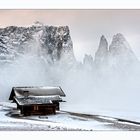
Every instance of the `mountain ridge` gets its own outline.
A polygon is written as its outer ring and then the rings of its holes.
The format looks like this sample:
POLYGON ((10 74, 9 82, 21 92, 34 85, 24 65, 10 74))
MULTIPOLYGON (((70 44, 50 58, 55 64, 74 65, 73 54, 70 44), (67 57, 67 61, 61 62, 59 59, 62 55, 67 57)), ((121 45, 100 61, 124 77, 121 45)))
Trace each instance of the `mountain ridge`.
POLYGON ((51 57, 50 58, 52 62, 59 60, 64 54, 67 59, 69 59, 70 57, 74 60, 73 44, 71 38, 69 28, 68 26, 57 26, 59 27, 53 26, 49 26, 45 25, 37 26, 33 25, 29 27, 25 27, 9 26, 4 28, 0 28, 0 58, 1 60, 5 60, 9 58, 9 56, 11 56, 10 59, 15 59, 16 57, 17 56, 26 53, 27 49, 28 50, 30 51, 30 47, 34 48, 33 47, 37 44, 40 44, 41 50, 42 48, 47 57, 51 57), (39 36, 38 34, 38 39, 34 36, 40 32, 41 32, 39 36), (69 58, 63 53, 68 53, 69 55, 70 53, 69 58))

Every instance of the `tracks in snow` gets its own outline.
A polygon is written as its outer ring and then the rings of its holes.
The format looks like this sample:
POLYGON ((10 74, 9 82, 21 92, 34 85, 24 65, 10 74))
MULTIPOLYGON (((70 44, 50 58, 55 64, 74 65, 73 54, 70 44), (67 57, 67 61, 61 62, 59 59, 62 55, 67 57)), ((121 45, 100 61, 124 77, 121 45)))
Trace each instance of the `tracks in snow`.
POLYGON ((138 122, 130 120, 118 118, 106 116, 98 115, 87 114, 79 113, 64 111, 61 112, 65 112, 70 114, 74 116, 82 117, 84 118, 93 119, 97 121, 105 123, 106 122, 110 123, 106 125, 110 126, 108 127, 112 127, 117 128, 121 130, 126 130, 130 131, 128 130, 135 131, 140 131, 140 122, 138 122))

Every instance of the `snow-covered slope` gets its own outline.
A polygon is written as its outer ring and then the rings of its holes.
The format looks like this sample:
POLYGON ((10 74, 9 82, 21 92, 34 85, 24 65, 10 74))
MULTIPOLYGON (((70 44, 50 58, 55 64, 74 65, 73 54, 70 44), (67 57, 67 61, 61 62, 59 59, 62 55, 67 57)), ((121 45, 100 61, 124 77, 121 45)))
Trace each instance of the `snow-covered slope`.
POLYGON ((71 112, 63 111, 58 111, 57 110, 56 115, 38 116, 39 115, 31 116, 23 116, 21 115, 19 110, 17 110, 13 104, 13 103, 4 102, 0 102, 0 130, 15 131, 22 131, 20 130, 28 131, 32 131, 30 130, 36 131, 40 131, 44 130, 51 131, 55 130, 56 131, 69 131, 73 130, 78 131, 86 131, 105 130, 140 130, 140 124, 137 119, 137 121, 133 120, 129 120, 131 116, 128 116, 129 119, 123 119, 123 117, 115 117, 115 115, 109 116, 110 114, 106 116, 97 114, 84 114, 71 112))
MULTIPOLYGON (((15 131, 15 130, 18 131, 24 130, 25 131, 32 131, 30 130, 37 131, 45 131, 43 130, 51 131, 55 130, 56 131, 62 131, 76 130, 74 131, 81 130, 100 130, 104 129, 109 130, 113 128, 107 126, 110 124, 108 122, 104 123, 98 122, 98 121, 78 116, 72 115, 68 113, 64 112, 57 112, 57 114, 56 115, 40 116, 29 116, 23 117, 25 116, 20 116, 20 112, 18 110, 14 109, 12 109, 13 105, 7 102, 3 102, 1 103, 0 104, 0 130, 15 131)), ((114 128, 114 130, 118 130, 120 129, 114 128)))

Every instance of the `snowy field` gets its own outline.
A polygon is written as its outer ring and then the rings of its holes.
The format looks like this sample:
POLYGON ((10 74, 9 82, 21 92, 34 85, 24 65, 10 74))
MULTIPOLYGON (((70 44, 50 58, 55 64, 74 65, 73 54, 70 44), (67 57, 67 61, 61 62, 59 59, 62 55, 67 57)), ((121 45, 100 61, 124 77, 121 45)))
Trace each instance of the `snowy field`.
POLYGON ((64 111, 60 111, 55 114, 57 115, 39 116, 29 116, 25 117, 20 115, 20 111, 16 110, 16 105, 11 103, 5 102, 1 102, 0 105, 0 130, 3 131, 29 131, 85 131, 104 130, 102 131, 109 130, 111 131, 114 130, 140 130, 140 123, 133 120, 128 120, 115 118, 106 116, 98 115, 85 114, 70 112, 64 111))

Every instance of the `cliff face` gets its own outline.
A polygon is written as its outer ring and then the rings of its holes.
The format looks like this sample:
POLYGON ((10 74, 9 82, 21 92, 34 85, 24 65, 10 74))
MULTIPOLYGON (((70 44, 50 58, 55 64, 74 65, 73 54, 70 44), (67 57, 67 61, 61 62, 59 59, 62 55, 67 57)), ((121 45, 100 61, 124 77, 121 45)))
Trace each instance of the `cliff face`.
POLYGON ((67 26, 53 27, 55 26, 45 26, 41 24, 37 25, 35 23, 35 25, 28 27, 22 27, 10 26, 5 28, 1 28, 0 31, 0 60, 3 61, 9 61, 13 60, 19 56, 29 52, 33 51, 33 53, 38 55, 42 54, 46 56, 51 62, 59 61, 60 60, 64 57, 68 60, 75 60, 72 41, 70 35, 69 27, 67 26))

